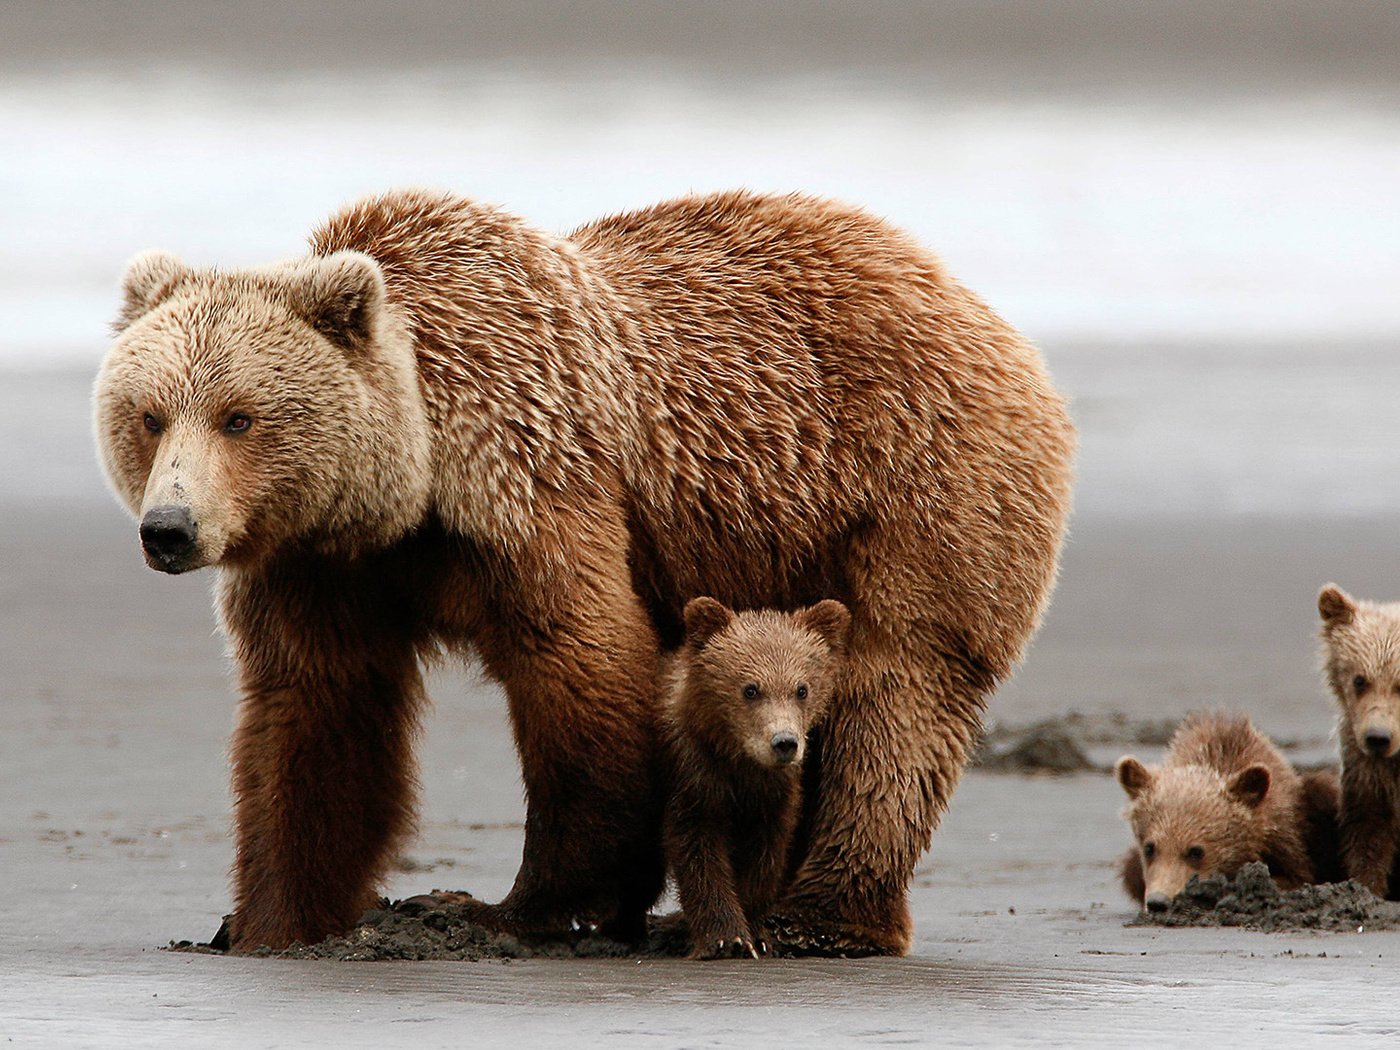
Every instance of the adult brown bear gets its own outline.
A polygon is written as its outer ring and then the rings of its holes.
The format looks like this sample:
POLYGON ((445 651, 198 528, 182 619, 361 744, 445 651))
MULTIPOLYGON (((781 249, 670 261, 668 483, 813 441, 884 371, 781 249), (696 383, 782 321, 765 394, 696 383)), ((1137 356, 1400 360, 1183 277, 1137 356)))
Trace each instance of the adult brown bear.
POLYGON ((314 233, 309 257, 259 270, 193 270, 161 252, 140 256, 128 270, 118 336, 96 384, 97 432, 111 482, 138 519, 147 561, 168 573, 218 565, 220 611, 239 669, 244 700, 233 746, 237 836, 233 946, 314 941, 354 923, 412 818, 412 736, 422 699, 419 660, 438 647, 474 652, 507 694, 528 795, 524 858, 513 890, 482 919, 528 933, 562 932, 576 919, 634 934, 662 884, 656 680, 658 646, 678 644, 685 601, 703 593, 734 607, 799 608, 830 596, 853 612, 848 661, 814 751, 796 874, 770 928, 808 951, 900 953, 911 943, 906 886, 959 777, 986 698, 1019 657, 1050 592, 1069 503, 1073 430, 1037 352, 908 236, 851 207, 801 196, 698 195, 600 221, 557 239, 469 199, 409 190, 361 200, 314 233))

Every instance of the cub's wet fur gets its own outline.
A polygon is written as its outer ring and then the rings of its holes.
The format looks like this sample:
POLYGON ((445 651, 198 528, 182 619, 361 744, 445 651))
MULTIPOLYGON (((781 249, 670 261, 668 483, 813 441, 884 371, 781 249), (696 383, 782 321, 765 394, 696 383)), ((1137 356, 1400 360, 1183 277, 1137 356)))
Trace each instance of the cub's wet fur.
POLYGON ((1336 816, 1338 793, 1336 773, 1316 773, 1302 779, 1269 739, 1255 729, 1247 717, 1193 713, 1176 729, 1161 766, 1151 769, 1132 756, 1123 756, 1116 765, 1117 779, 1131 800, 1124 813, 1138 843, 1123 856, 1119 869, 1126 893, 1148 910, 1164 910, 1193 875, 1234 874, 1248 862, 1263 861, 1282 890, 1336 876, 1336 816))
POLYGON ((664 719, 672 766, 672 793, 665 821, 666 856, 690 930, 694 957, 758 956, 764 943, 763 920, 788 881, 792 840, 800 813, 802 772, 808 734, 826 709, 846 645, 851 615, 843 604, 830 599, 791 614, 767 610, 736 612, 710 597, 691 600, 684 610, 686 637, 681 649, 666 659, 663 670, 664 719))
POLYGON ((1340 844, 1342 862, 1348 877, 1360 882, 1378 896, 1400 900, 1400 603, 1380 603, 1356 600, 1338 587, 1329 583, 1319 594, 1324 672, 1339 707, 1339 737, 1342 760, 1342 782, 1340 844))

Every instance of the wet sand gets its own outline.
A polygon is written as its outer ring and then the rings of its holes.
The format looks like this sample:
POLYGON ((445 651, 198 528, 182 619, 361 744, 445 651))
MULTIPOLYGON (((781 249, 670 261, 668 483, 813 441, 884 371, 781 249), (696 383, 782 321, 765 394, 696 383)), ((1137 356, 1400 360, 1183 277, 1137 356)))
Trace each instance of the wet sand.
MULTIPOLYGON (((28 1046, 350 1046, 479 1044, 749 1046, 762 1041, 974 1045, 1180 1045, 1189 1038, 1229 1033, 1238 1044, 1309 1044, 1325 1035, 1392 1036, 1399 1030, 1392 1003, 1400 933, 1261 934, 1235 929, 1127 928, 1135 912, 1116 884, 1112 864, 1128 841, 1118 787, 1102 773, 1049 778, 969 772, 912 886, 917 942, 902 960, 721 962, 568 960, 462 963, 326 963, 175 955, 158 949, 173 939, 208 939, 228 905, 226 874, 231 858, 225 746, 234 704, 209 606, 210 575, 164 578, 141 565, 133 527, 102 491, 85 439, 86 376, 9 376, 0 385, 0 448, 27 450, 0 460, 0 866, 0 1037, 28 1046)), ((1334 577, 1364 593, 1400 595, 1400 539, 1387 518, 1183 517, 1175 520, 1086 515, 1075 527, 1054 609, 1021 675, 994 700, 993 719, 1021 726, 1074 709, 1150 722, 1206 705, 1249 709, 1266 730, 1325 755, 1332 715, 1314 668, 1312 600, 1319 582, 1334 577)), ((465 672, 435 675, 422 744, 422 831, 386 892, 398 898, 446 885, 498 899, 513 877, 522 840, 520 786, 500 695, 465 672)), ((1153 746, 1097 738, 1088 749, 1096 764, 1153 746)), ((1098 467, 1086 462, 1090 506, 1098 467)))

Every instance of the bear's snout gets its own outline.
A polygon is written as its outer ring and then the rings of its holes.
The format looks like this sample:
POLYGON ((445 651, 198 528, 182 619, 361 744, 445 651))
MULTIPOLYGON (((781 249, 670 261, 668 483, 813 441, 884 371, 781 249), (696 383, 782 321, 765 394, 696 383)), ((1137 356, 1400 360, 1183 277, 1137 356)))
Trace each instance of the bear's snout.
POLYGON ((198 549, 196 545, 198 528, 188 507, 173 505, 167 505, 150 509, 143 518, 139 530, 142 546, 149 564, 160 571, 178 573, 190 568, 198 549))
POLYGON ((776 760, 781 765, 790 764, 797 756, 799 743, 796 734, 790 731, 780 731, 771 738, 771 747, 776 760))
POLYGON ((1391 752, 1392 740, 1392 734, 1388 729, 1373 726, 1365 728, 1363 740, 1365 748, 1369 754, 1375 757, 1388 757, 1391 752))
POLYGON ((1166 911, 1170 903, 1170 897, 1164 892, 1158 891, 1147 894, 1144 902, 1147 910, 1156 913, 1166 911))

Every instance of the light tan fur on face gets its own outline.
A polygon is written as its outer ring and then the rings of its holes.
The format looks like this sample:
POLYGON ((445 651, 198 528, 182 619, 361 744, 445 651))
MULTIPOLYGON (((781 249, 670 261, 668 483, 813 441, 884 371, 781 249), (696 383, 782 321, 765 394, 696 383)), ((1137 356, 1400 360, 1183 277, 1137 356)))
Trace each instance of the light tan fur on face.
MULTIPOLYGON (((1254 812, 1264 796, 1253 782, 1241 782, 1241 774, 1227 779, 1219 771, 1198 765, 1172 766, 1152 771, 1133 758, 1125 756, 1117 765, 1118 779, 1132 799, 1125 813, 1142 853, 1147 898, 1161 895, 1169 899, 1181 891, 1192 875, 1233 874, 1246 863, 1260 859, 1264 848, 1264 833, 1254 812)), ((1265 792, 1269 776, 1264 770, 1265 792)))
POLYGON ((96 425, 106 473, 120 498, 138 519, 160 507, 183 507, 197 526, 197 555, 183 570, 254 556, 299 536, 330 552, 388 543, 422 520, 431 476, 429 434, 409 336, 386 304, 378 264, 360 253, 344 252, 236 274, 192 270, 165 253, 146 253, 127 269, 118 337, 102 366, 95 393, 96 425), (246 433, 228 433, 225 425, 234 414, 246 414, 252 422, 246 433))
POLYGON ((799 767, 805 754, 808 731, 820 720, 833 690, 835 673, 849 623, 849 614, 837 602, 824 602, 792 615, 766 610, 735 613, 711 599, 696 599, 686 607, 687 647, 671 661, 667 693, 675 722, 729 759, 745 757, 761 766, 779 766, 771 741, 784 731, 796 735, 798 749, 790 764, 799 767), (751 698, 744 694, 748 687, 756 687, 757 695, 751 698), (807 696, 798 698, 799 687, 805 688, 807 696))
POLYGON ((1351 740, 1362 755, 1374 754, 1367 746, 1367 735, 1383 734, 1391 739, 1389 747, 1380 757, 1391 759, 1400 751, 1400 603, 1380 603, 1356 600, 1334 585, 1327 585, 1319 595, 1319 609, 1322 619, 1323 660, 1326 677, 1340 707, 1342 737, 1351 740))

